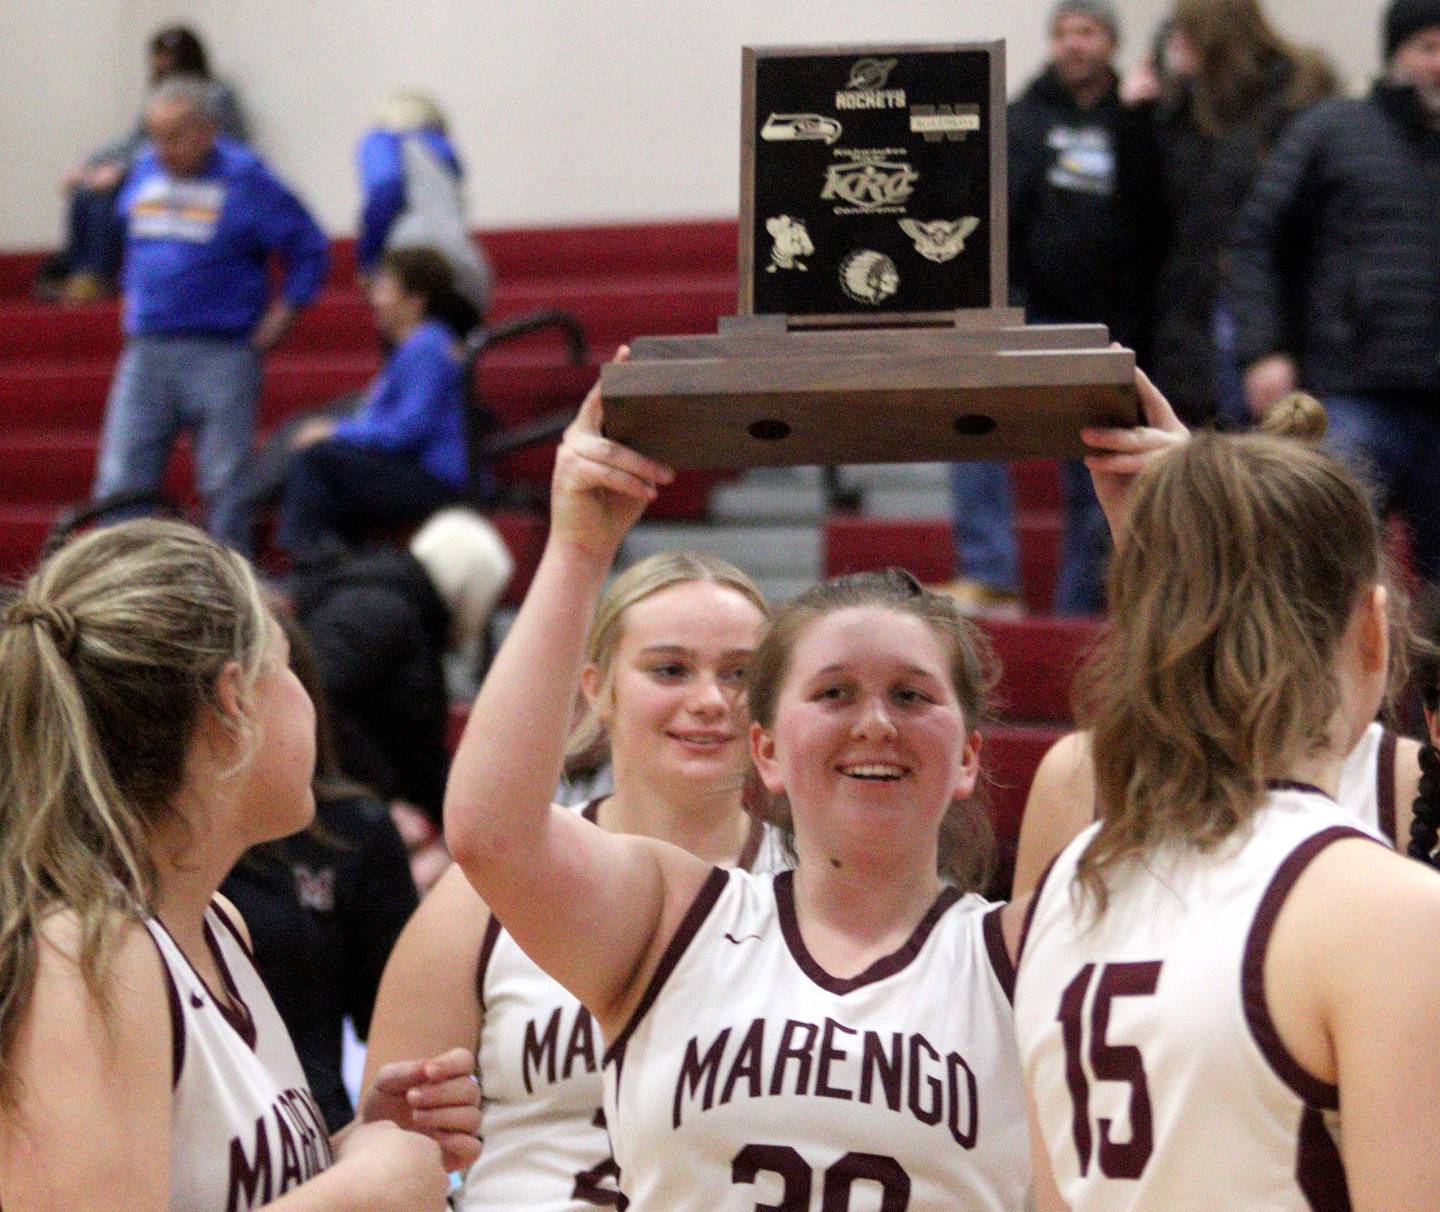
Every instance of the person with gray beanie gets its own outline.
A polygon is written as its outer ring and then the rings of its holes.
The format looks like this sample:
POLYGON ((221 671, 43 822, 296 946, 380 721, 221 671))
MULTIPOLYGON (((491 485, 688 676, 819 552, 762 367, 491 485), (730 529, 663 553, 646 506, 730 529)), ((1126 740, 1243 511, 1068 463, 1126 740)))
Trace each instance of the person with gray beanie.
POLYGON ((1329 100, 1300 118, 1279 146, 1238 219, 1231 281, 1249 405, 1256 416, 1297 386, 1321 398, 1328 412, 1332 445, 1362 462, 1381 493, 1381 501, 1411 524, 1415 569, 1428 584, 1440 578, 1440 361, 1440 108, 1440 0, 1393 0, 1380 25, 1386 71, 1365 98, 1329 100))
MULTIPOLYGON (((1110 0, 1058 0, 1049 22, 1051 61, 1008 109, 1009 275, 1012 303, 1025 307, 1029 323, 1105 323, 1113 338, 1147 358, 1153 289, 1162 225, 1156 149, 1151 113, 1122 104, 1112 60, 1119 38, 1118 18, 1110 0)), ((998 613, 1017 604, 1019 561, 1008 472, 998 463, 960 463, 951 469, 957 561, 964 574, 950 589, 970 613, 998 613)), ((1108 542, 1106 526, 1083 465, 1077 459, 1061 466, 1066 519, 1053 609, 1063 615, 1095 614, 1103 610, 1103 568, 1108 542)))

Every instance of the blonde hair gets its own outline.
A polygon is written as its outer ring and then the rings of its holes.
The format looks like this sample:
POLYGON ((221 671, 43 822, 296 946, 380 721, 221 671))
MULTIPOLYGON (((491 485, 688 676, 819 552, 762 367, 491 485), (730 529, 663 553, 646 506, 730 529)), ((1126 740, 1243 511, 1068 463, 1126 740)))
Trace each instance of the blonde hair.
POLYGON ((85 534, 53 554, 30 578, 0 620, 0 1106, 12 1106, 16 1093, 10 1054, 33 993, 40 922, 55 909, 68 909, 79 923, 79 963, 87 988, 107 1015, 111 1006, 106 980, 116 941, 114 915, 137 919, 152 911, 157 879, 151 849, 154 827, 174 818, 173 799, 182 786, 187 749, 203 711, 219 711, 216 682, 226 663, 238 662, 246 696, 270 648, 269 615, 247 562, 190 525, 144 519, 85 534))
MULTIPOLYGON (((611 691, 614 655, 624 632, 624 616, 630 607, 670 587, 695 582, 706 582, 734 590, 753 604, 765 621, 770 618, 770 608, 759 588, 749 576, 733 564, 709 553, 689 550, 675 550, 656 553, 637 562, 614 579, 601 597, 587 640, 584 660, 598 670, 601 680, 601 699, 611 691)), ((606 742, 604 723, 595 707, 589 705, 568 739, 566 751, 568 758, 589 753, 606 742)))
POLYGON ((1101 828, 1079 863, 1078 879, 1103 913, 1106 902, 1105 873, 1111 866, 1168 841, 1213 848, 1252 819, 1269 779, 1284 776, 1295 755, 1322 747, 1340 695, 1333 665, 1339 643, 1363 594, 1386 578, 1378 523, 1364 487, 1349 470, 1311 444, 1266 434, 1224 436, 1203 432, 1143 473, 1134 487, 1128 526, 1112 558, 1109 587, 1113 627, 1079 674, 1076 717, 1091 730, 1101 828))
MULTIPOLYGON (((817 584, 780 609, 750 664, 748 698, 752 719, 768 731, 773 730, 779 701, 795 647, 815 622, 834 612, 855 607, 876 606, 921 619, 949 649, 949 676, 968 730, 980 729, 988 722, 987 699, 999 678, 999 665, 987 636, 962 613, 954 597, 924 589, 910 573, 893 568, 880 572, 855 573, 817 584)), ((994 872, 996 855, 994 832, 979 789, 975 795, 951 805, 940 827, 938 872, 963 891, 985 888, 994 872)), ((793 824, 787 799, 771 796, 765 815, 779 829, 793 858, 793 824)))
POLYGON ((446 116, 438 103, 430 95, 417 91, 401 90, 389 96, 378 109, 375 120, 377 127, 392 133, 402 134, 419 130, 432 129, 445 134, 447 126, 446 116))

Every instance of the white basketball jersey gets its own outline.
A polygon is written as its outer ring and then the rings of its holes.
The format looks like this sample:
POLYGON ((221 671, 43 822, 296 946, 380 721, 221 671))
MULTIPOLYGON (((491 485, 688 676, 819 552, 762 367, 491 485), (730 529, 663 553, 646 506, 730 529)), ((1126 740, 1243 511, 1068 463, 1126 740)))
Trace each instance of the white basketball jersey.
POLYGON ((795 1212, 1020 1212, 1030 1183, 1026 1120, 1008 991, 1012 975, 1000 930, 999 906, 946 888, 905 945, 854 978, 838 979, 825 972, 807 951, 795 916, 792 872, 764 878, 716 869, 689 910, 632 1019, 606 1054, 606 1108, 630 1212, 752 1212, 759 1207, 795 1212))
POLYGON ((1355 814, 1366 828, 1384 837, 1393 847, 1397 845, 1395 756, 1398 736, 1377 722, 1372 722, 1348 756, 1342 768, 1337 797, 1337 803, 1355 814))
POLYGON ((1036 891, 1022 941, 1016 993, 1016 1024, 1025 1076, 1059 1189, 1073 1212, 1210 1212, 1224 1208, 1281 1212, 1349 1208, 1338 1140, 1338 1089, 1307 1074, 1284 1048, 1266 1005, 1262 971, 1271 932, 1288 893, 1314 856, 1337 839, 1374 836, 1356 826, 1352 813, 1315 789, 1286 783, 1273 790, 1249 829, 1209 853, 1175 845, 1111 869, 1108 908, 1097 921, 1087 905, 1078 913, 1073 879, 1078 859, 1099 828, 1093 825, 1062 851, 1036 891))
MULTIPOLYGON (((482 1092, 482 1153, 466 1174, 454 1207, 465 1212, 567 1212, 597 1206, 620 1206, 621 1199, 602 1107, 602 1039, 587 1010, 565 989, 530 960, 492 914, 482 947, 477 985, 484 1018, 476 1063, 482 1092)), ((756 821, 740 863, 770 869, 782 856, 774 831, 756 821)), ((591 801, 582 814, 593 822, 599 801, 591 801)))
POLYGON ((1371 724, 1347 757, 1342 769, 1337 798, 1341 806, 1354 812, 1367 828, 1382 835, 1392 846, 1396 846, 1396 799, 1395 760, 1397 736, 1376 722, 1371 724))
POLYGON ((231 921, 213 905, 205 915, 205 937, 222 975, 228 1002, 217 1000, 158 919, 146 921, 166 970, 171 1015, 174 1082, 169 1206, 173 1212, 231 1212, 265 1206, 325 1169, 332 1161, 328 1130, 307 1082, 286 1029, 231 921))

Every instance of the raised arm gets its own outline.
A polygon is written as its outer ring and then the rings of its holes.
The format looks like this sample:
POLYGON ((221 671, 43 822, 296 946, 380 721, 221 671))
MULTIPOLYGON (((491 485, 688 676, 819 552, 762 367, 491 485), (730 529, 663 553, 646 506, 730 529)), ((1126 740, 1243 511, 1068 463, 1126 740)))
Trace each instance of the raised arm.
POLYGON ((649 970, 705 878, 707 867, 678 849, 644 839, 610 836, 566 809, 551 805, 583 662, 583 646, 600 590, 622 538, 673 472, 603 437, 598 386, 586 399, 556 454, 550 535, 530 590, 478 696, 451 768, 445 799, 446 836, 453 856, 484 900, 530 957, 585 1003, 607 1034, 622 1023, 649 970))
POLYGON ((1188 440, 1189 431, 1176 415, 1168 401, 1143 371, 1136 367, 1135 381, 1144 423, 1134 427, 1107 428, 1087 427, 1082 430, 1082 439, 1090 450, 1084 461, 1090 473, 1097 497, 1106 517, 1112 536, 1117 539, 1123 530, 1126 504, 1130 486, 1136 476, 1149 462, 1188 440))

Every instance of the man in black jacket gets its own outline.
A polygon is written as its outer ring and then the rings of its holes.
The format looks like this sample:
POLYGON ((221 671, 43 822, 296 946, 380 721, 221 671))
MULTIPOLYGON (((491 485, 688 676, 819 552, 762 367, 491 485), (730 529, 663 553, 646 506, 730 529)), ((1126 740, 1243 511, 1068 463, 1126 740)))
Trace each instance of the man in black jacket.
MULTIPOLYGON (((1008 108, 1009 272, 1012 303, 1025 307, 1029 323, 1101 322, 1107 325, 1113 339, 1133 348, 1146 361, 1161 221, 1152 114, 1122 105, 1112 61, 1118 39, 1118 21, 1110 0, 1060 0, 1051 15, 1051 63, 1008 108)), ((1009 486, 1001 464, 958 464, 954 470, 957 548, 963 572, 997 591, 1016 588, 1015 544, 1009 486)), ((1067 519, 1054 605, 1058 614, 1086 614, 1103 610, 1102 566, 1108 543, 1105 524, 1082 464, 1074 460, 1061 468, 1067 519)))
POLYGON ((1427 582, 1440 582, 1440 252, 1440 0, 1393 0, 1382 27, 1387 72, 1365 99, 1325 101, 1295 121, 1242 210, 1235 230, 1231 285, 1249 405, 1257 417, 1289 390, 1302 386, 1325 402, 1333 444, 1362 458, 1386 497, 1412 526, 1416 569, 1427 582))

